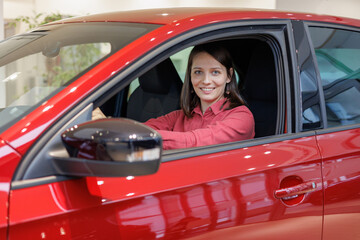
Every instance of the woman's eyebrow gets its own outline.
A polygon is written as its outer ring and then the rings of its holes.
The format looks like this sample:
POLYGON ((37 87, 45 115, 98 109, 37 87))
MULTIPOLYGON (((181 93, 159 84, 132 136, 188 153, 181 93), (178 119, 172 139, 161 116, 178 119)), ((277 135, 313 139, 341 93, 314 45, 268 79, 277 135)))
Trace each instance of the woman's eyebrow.
MULTIPOLYGON (((215 67, 211 67, 208 69, 223 69, 219 66, 213 66, 215 67)), ((199 66, 196 66, 192 67, 192 69, 200 69, 204 68, 199 66)))

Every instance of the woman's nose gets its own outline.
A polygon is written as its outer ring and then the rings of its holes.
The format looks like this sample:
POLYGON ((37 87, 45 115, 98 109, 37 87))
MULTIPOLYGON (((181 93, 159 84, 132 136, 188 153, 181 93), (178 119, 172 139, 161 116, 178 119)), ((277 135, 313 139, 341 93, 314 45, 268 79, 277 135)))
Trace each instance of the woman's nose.
POLYGON ((207 74, 205 74, 202 82, 205 84, 207 84, 211 82, 209 77, 211 77, 207 74))

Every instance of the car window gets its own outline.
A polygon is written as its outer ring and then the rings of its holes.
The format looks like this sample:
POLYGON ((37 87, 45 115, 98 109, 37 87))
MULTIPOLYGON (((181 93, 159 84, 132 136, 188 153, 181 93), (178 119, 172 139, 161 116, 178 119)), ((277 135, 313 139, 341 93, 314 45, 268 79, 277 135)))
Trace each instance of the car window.
POLYGON ((313 42, 325 98, 328 127, 339 126, 358 123, 360 122, 360 91, 360 33, 352 31, 320 27, 310 27, 310 35, 313 42))
MULTIPOLYGON (((164 113, 159 112, 159 106, 153 103, 162 100, 166 108, 179 105, 181 88, 183 83, 179 69, 187 64, 189 54, 178 52, 176 56, 173 47, 159 54, 149 54, 150 58, 129 66, 130 74, 123 72, 111 79, 112 85, 102 87, 88 99, 71 111, 77 115, 70 118, 66 124, 62 122, 57 125, 57 135, 50 132, 47 137, 52 138, 46 146, 41 148, 41 152, 32 151, 36 155, 35 159, 27 157, 30 170, 26 170, 25 178, 33 178, 47 175, 52 168, 49 156, 66 156, 65 148, 58 152, 58 147, 62 146, 61 133, 70 128, 90 120, 95 109, 101 109, 100 117, 123 118, 133 119, 142 122, 149 118, 148 113, 155 113, 159 116, 174 109, 164 109, 164 113), (162 98, 163 89, 160 82, 155 79, 156 74, 160 74, 165 81, 177 79, 174 88, 178 97, 162 98), (146 84, 141 87, 144 92, 137 93, 142 80, 146 84), (156 68, 161 68, 159 72, 154 74, 153 69, 156 73, 156 68), (137 100, 131 100, 137 96, 137 100)), ((236 37, 218 40, 218 42, 229 48, 234 64, 234 68, 238 76, 238 87, 254 117, 255 123, 255 138, 268 137, 270 142, 273 135, 284 134, 286 121, 286 104, 284 96, 285 90, 285 74, 279 74, 285 72, 281 65, 276 62, 282 60, 282 53, 279 42, 274 37, 272 41, 267 41, 272 35, 254 35, 245 35, 241 38, 236 37)), ((221 151, 225 149, 234 149, 237 144, 219 144, 214 148, 208 146, 211 151, 221 151)), ((169 155, 177 153, 177 149, 164 152, 169 155)), ((199 151, 189 151, 196 155, 203 152, 200 147, 199 151)), ((189 51, 183 48, 178 51, 189 51)), ((18 174, 23 178, 22 172, 18 174)))
MULTIPOLYGON (((183 83, 172 59, 169 57, 147 71, 131 82, 128 88, 126 103, 126 113, 122 116, 141 122, 145 122, 151 118, 155 118, 176 110, 180 109, 180 96, 183 83)), ((181 63, 183 62, 187 63, 187 58, 180 58, 178 54, 177 63, 181 63)))
MULTIPOLYGON (((187 60, 190 53, 193 47, 189 47, 176 53, 171 56, 170 55, 170 59, 182 81, 183 82, 184 82, 186 69, 187 67, 187 60)), ((139 80, 139 78, 136 78, 130 83, 128 92, 127 96, 127 100, 128 102, 130 97, 138 87, 140 87, 139 80)))
MULTIPOLYGON (((118 92, 106 102, 99 107, 106 116, 115 117, 123 117, 132 119, 141 122, 164 115, 172 111, 180 109, 180 101, 181 89, 185 78, 185 74, 188 62, 188 58, 193 46, 190 46, 175 53, 153 66, 148 70, 132 80, 129 85, 118 92)), ((239 89, 255 119, 255 137, 263 137, 270 136, 282 131, 281 129, 277 129, 278 111, 280 111, 278 99, 278 78, 276 72, 275 56, 271 46, 267 42, 256 39, 249 39, 243 40, 235 39, 233 40, 219 41, 219 43, 229 47, 233 56, 236 78, 239 89)))
POLYGON ((45 26, 31 32, 15 36, 4 41, 0 42, 0 132, 6 129, 33 108, 38 106, 51 96, 62 89, 71 82, 80 76, 91 66, 98 63, 103 59, 149 31, 159 26, 157 25, 113 23, 112 24, 94 23, 78 24, 74 23, 66 26, 62 24, 56 25, 45 26))
POLYGON ((187 65, 188 61, 187 60, 191 51, 193 48, 194 47, 189 47, 171 56, 170 58, 174 65, 182 81, 183 82, 184 82, 187 65))

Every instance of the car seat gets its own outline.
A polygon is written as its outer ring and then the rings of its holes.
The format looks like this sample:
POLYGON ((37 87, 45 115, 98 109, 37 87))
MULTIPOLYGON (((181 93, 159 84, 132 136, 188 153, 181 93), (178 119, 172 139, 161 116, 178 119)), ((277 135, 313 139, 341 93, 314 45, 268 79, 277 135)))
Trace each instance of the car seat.
POLYGON ((243 94, 255 119, 255 137, 262 137, 275 134, 276 129, 277 111, 277 84, 275 62, 273 53, 269 45, 265 42, 261 42, 255 46, 251 56, 247 72, 245 77, 244 90, 243 94))
POLYGON ((141 76, 139 78, 139 86, 131 95, 128 102, 127 111, 127 117, 138 121, 143 122, 151 118, 155 118, 175 110, 180 109, 180 97, 182 85, 183 84, 171 60, 168 58, 141 76))

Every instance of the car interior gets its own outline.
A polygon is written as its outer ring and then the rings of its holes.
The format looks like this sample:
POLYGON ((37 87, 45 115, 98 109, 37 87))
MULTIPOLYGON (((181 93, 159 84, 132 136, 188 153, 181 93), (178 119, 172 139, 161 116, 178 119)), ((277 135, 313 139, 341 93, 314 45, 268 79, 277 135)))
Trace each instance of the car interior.
MULTIPOLYGON (((248 38, 231 39, 218 42, 225 45, 233 56, 234 66, 240 92, 245 99, 247 105, 254 115, 255 123, 255 138, 271 136, 283 133, 283 129, 279 126, 285 121, 281 114, 284 110, 284 105, 280 98, 282 93, 279 74, 279 57, 274 46, 264 39, 256 37, 248 38)), ((130 76, 120 85, 113 87, 107 92, 102 94, 95 106, 100 108, 103 114, 107 117, 132 119, 143 122, 151 118, 160 116, 179 108, 180 97, 188 56, 192 48, 191 46, 167 57, 159 63, 155 63, 142 73, 140 72, 130 76)), ((52 161, 45 160, 52 156, 62 157, 67 155, 59 137, 56 133, 50 141, 54 143, 45 146, 27 168, 26 173, 20 178, 25 179, 31 179, 45 176, 53 172, 52 161)), ((67 128, 89 120, 93 109, 93 103, 84 108, 71 121, 62 127, 67 128)))
POLYGON ((151 118, 155 118, 175 110, 180 109, 179 101, 183 82, 178 74, 172 61, 168 58, 144 74, 139 77, 139 86, 130 96, 127 105, 127 117, 138 121, 143 122, 151 118), (142 112, 138 110, 142 108, 142 112))
MULTIPOLYGON (((263 137, 273 135, 277 133, 276 127, 278 118, 278 79, 274 53, 272 48, 266 40, 257 38, 243 38, 241 39, 222 40, 219 44, 224 44, 232 55, 238 80, 239 91, 245 99, 248 106, 255 118, 255 137, 263 137)), ((104 104, 100 108, 106 116, 117 117, 124 117, 143 122, 151 118, 155 118, 175 110, 180 109, 180 95, 183 82, 179 72, 176 68, 176 63, 169 57, 142 75, 132 83, 112 97, 104 104)), ((187 55, 183 60, 187 63, 187 55)))

